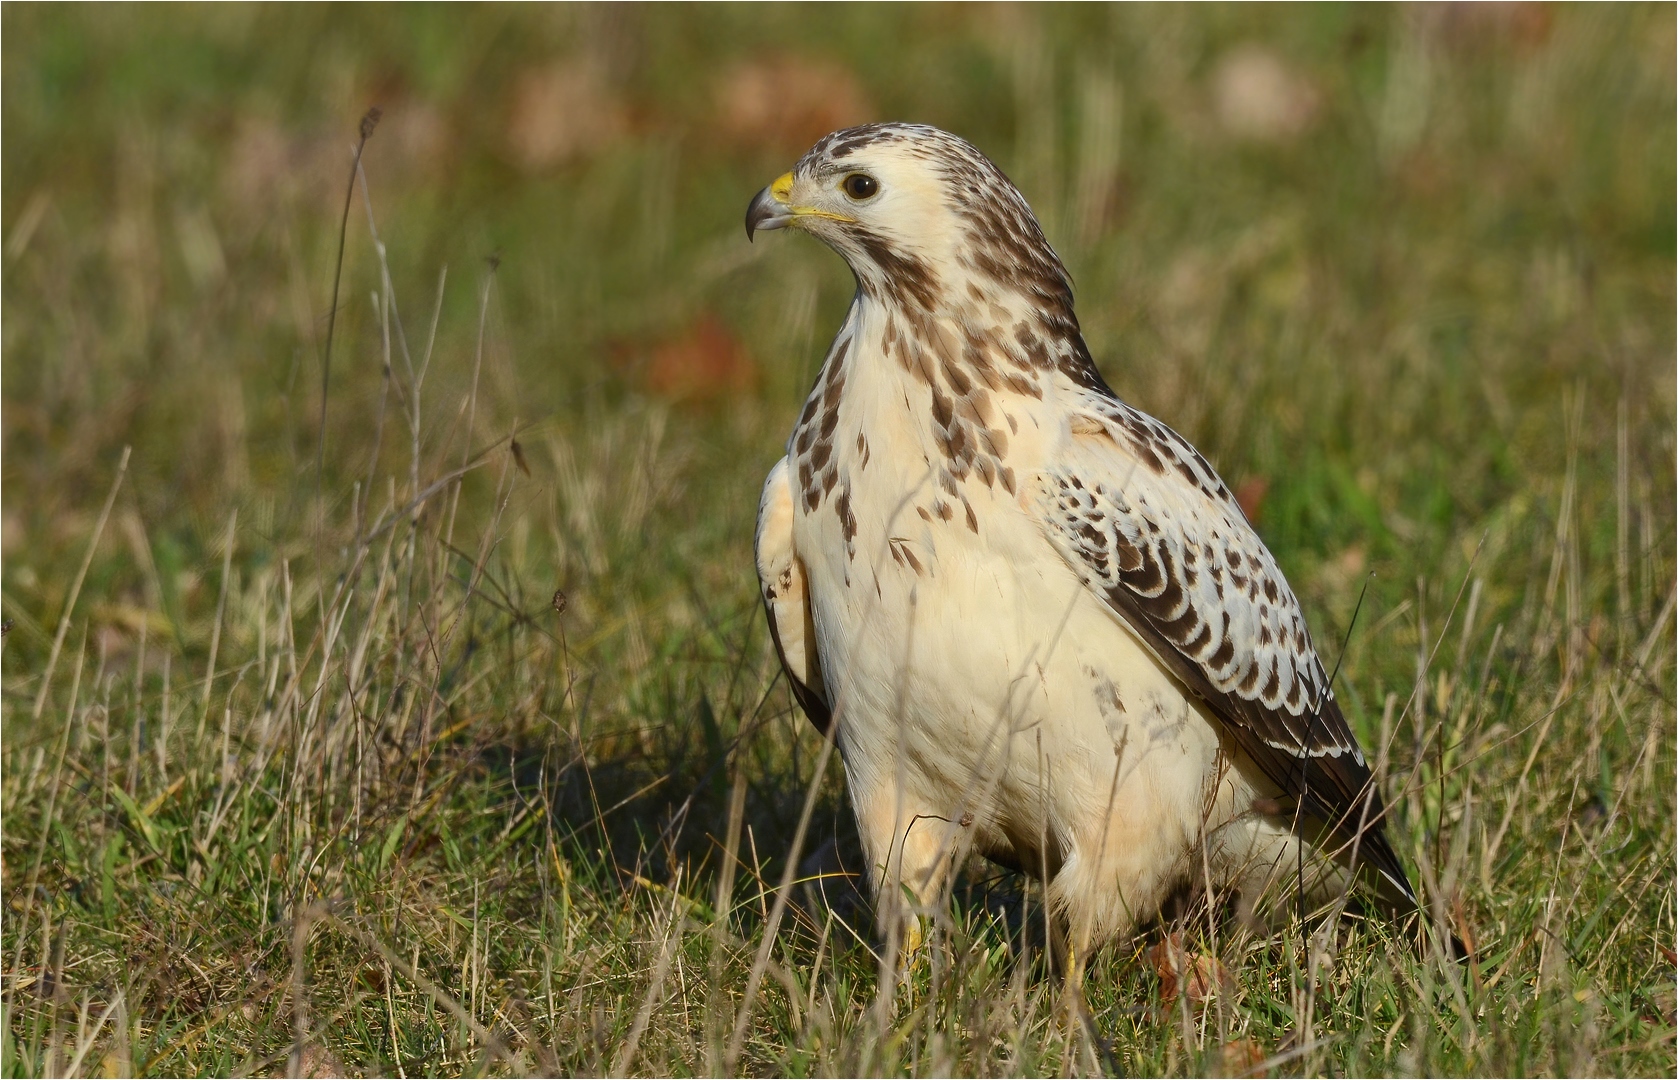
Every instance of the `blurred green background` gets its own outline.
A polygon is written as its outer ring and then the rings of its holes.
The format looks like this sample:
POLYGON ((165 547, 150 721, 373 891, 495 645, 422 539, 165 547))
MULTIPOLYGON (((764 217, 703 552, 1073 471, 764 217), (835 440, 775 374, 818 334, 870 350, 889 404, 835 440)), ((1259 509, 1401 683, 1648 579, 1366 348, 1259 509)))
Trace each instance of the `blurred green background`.
MULTIPOLYGON (((1674 9, 1669 5, 1021 6, 78 6, 11 3, 0 9, 0 328, 5 876, 8 923, 41 927, 8 939, 6 1071, 58 1070, 114 986, 128 1003, 86 1062, 162 1072, 293 1069, 458 1072, 482 1066, 474 1036, 337 931, 315 938, 316 1061, 294 1035, 290 925, 312 896, 397 915, 377 930, 489 1024, 532 1008, 515 1070, 716 1072, 710 994, 733 1012, 762 929, 749 898, 717 916, 742 942, 721 961, 701 934, 675 938, 713 977, 639 1036, 624 1041, 677 893, 708 905, 731 773, 746 796, 760 916, 808 779, 814 740, 775 679, 750 567, 755 501, 855 286, 839 259, 804 236, 743 236, 746 201, 830 128, 881 118, 931 122, 971 139, 1020 185, 1074 276, 1087 341, 1116 392, 1189 436, 1236 489, 1306 605, 1319 649, 1336 664, 1362 587, 1370 589, 1336 685, 1365 746, 1388 734, 1397 846, 1498 972, 1464 991, 1447 968, 1349 948, 1316 1022, 1335 1048, 1303 1067, 1355 1072, 1659 1072, 1672 1066, 1675 141, 1674 9), (360 563, 362 525, 470 459, 485 465, 431 501, 398 556, 360 563), (321 380, 344 200, 361 116, 382 108, 350 209, 323 433, 321 380), (124 446, 133 456, 77 597, 78 573, 124 446), (449 697, 437 727, 407 723, 415 685, 449 697), (432 612, 465 612, 465 631, 427 654, 432 612), (333 616, 370 652, 312 652, 333 616), (543 814, 529 816, 520 758, 543 761, 543 814), (319 675, 319 706, 275 694, 319 675), (499 442, 516 430, 527 477, 499 442)), ((990 966, 939 1018, 953 1058, 907 1036, 873 1059, 872 962, 858 940, 823 953, 791 934, 787 961, 840 1019, 821 1029, 769 984, 744 1067, 766 1072, 1060 1071, 1057 1043, 961 1025, 1014 992, 990 966)), ((1193 1039, 1133 1004, 1158 990, 1145 963, 1116 949, 1092 1003, 1130 1072, 1231 1069, 1227 1039, 1245 1031, 1262 1055, 1295 1044, 1303 1020, 1287 950, 1244 943, 1239 1005, 1193 1039)), ((837 849, 851 842, 833 783, 820 819, 837 849)))
MULTIPOLYGON (((836 257, 795 237, 747 247, 739 225, 746 199, 828 128, 881 117, 931 121, 971 138, 1020 183, 1074 273, 1090 346, 1118 392, 1188 433, 1235 482, 1263 477, 1265 536, 1290 559, 1362 549, 1432 553, 1463 525, 1564 468, 1563 392, 1577 392, 1587 431, 1612 443, 1616 406, 1626 402, 1636 474, 1669 504, 1672 412, 1673 30, 1666 8, 1505 6, 1258 8, 766 7, 14 7, 5 11, 4 343, 7 603, 38 619, 52 607, 62 540, 84 529, 120 446, 135 445, 135 498, 186 562, 228 501, 278 502, 310 471, 338 220, 358 118, 370 104, 385 110, 364 162, 408 341, 424 338, 440 269, 449 267, 430 400, 450 409, 469 381, 486 256, 497 255, 478 430, 676 403, 672 430, 698 462, 683 482, 755 487, 850 296, 850 278, 836 257)), ((359 196, 349 228, 327 446, 341 488, 363 472, 380 388, 380 328, 367 294, 379 283, 359 196)))

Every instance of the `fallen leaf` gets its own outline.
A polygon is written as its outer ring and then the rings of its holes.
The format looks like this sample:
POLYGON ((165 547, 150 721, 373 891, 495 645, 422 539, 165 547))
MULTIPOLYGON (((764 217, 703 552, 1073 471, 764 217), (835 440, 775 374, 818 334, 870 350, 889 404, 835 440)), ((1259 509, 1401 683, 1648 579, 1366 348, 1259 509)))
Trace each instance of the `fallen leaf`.
POLYGON ((1167 1004, 1174 1003, 1181 992, 1191 1004, 1201 1005, 1220 989, 1227 991, 1234 988, 1234 979, 1228 968, 1217 958, 1194 953, 1185 948, 1181 933, 1174 933, 1149 950, 1149 958, 1161 982, 1161 998, 1167 1004))
POLYGON ((1260 1043, 1250 1038, 1240 1038, 1225 1043, 1221 1052, 1223 1074, 1234 1077, 1267 1076, 1268 1070, 1258 1071, 1258 1067, 1265 1061, 1268 1056, 1260 1043))
POLYGON ((1278 54, 1260 45, 1250 44, 1234 47, 1217 62, 1212 79, 1214 106, 1220 126, 1234 137, 1254 142, 1280 142, 1296 138, 1310 127, 1320 111, 1320 93, 1309 79, 1291 68, 1278 54))
POLYGON ((1552 5, 1533 2, 1492 3, 1487 1, 1419 6, 1415 13, 1418 29, 1434 43, 1457 51, 1468 52, 1506 48, 1517 54, 1528 54, 1543 46, 1550 38, 1553 26, 1552 5))
POLYGON ((322 1080, 334 1080, 345 1076, 344 1067, 334 1054, 322 1047, 311 1043, 304 1048, 301 1057, 301 1076, 311 1078, 322 1078, 322 1080))
POLYGON ((657 346, 653 351, 644 373, 644 384, 650 392, 666 397, 680 399, 712 400, 752 391, 757 383, 757 369, 748 352, 715 316, 706 314, 688 326, 682 334, 657 346))
POLYGON ((1260 475, 1248 477, 1239 483, 1234 492, 1236 499, 1248 521, 1256 526, 1260 519, 1264 500, 1267 494, 1269 486, 1269 479, 1260 475))
POLYGON ((527 71, 515 80, 505 133, 507 147, 515 163, 529 173, 540 173, 588 156, 623 134, 629 123, 628 108, 612 90, 599 64, 574 60, 527 71))

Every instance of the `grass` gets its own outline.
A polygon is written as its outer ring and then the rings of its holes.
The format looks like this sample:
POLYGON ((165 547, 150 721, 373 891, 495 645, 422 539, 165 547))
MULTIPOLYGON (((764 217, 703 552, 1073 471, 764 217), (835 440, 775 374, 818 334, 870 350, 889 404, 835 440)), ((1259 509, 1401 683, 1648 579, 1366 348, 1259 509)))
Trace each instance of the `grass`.
POLYGON ((7 5, 3 18, 4 496, 2 1069, 6 1074, 859 1073, 1322 1073, 1670 1075, 1674 1067, 1674 38, 1671 8, 1309 9, 94 9, 7 5), (1095 1035, 1064 1021, 1035 945, 1036 886, 975 870, 935 924, 925 963, 885 980, 865 911, 796 886, 777 922, 791 843, 812 790, 808 850, 856 859, 840 775, 778 681, 749 570, 755 498, 852 287, 836 258, 798 238, 743 243, 744 202, 828 125, 875 115, 928 119, 970 136, 1020 182, 1076 276, 1090 346, 1118 392, 1189 435, 1251 499, 1332 663, 1366 581, 1337 686, 1395 807, 1394 838, 1424 891, 1430 923, 1473 942, 1474 962, 1458 966, 1360 922, 1266 937, 1193 913, 1098 956, 1086 983, 1095 1035), (360 116, 382 105, 351 206, 323 431, 319 388, 342 201, 360 116), (1170 931, 1231 974, 1208 1002, 1168 993, 1152 956, 1170 931), (787 117, 758 115, 753 85, 772 85, 787 117))

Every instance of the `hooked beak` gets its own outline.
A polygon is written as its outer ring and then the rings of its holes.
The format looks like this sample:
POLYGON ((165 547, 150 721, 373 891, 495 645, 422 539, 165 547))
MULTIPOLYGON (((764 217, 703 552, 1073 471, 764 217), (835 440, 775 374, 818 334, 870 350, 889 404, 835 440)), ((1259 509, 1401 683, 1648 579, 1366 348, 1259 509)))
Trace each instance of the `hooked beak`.
POLYGON ((794 213, 789 201, 793 179, 792 173, 788 172, 757 193, 749 205, 745 219, 745 228, 750 242, 758 229, 769 230, 784 228, 794 219, 794 213))

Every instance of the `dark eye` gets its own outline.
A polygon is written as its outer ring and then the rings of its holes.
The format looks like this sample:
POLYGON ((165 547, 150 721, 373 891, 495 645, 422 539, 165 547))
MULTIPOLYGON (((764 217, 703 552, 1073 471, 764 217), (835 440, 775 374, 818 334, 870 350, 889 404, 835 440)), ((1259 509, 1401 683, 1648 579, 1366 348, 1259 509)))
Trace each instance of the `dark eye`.
POLYGON ((862 173, 854 173, 849 175, 842 181, 841 188, 850 198, 860 201, 869 199, 877 193, 879 188, 878 182, 872 177, 862 173))

